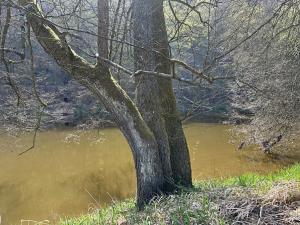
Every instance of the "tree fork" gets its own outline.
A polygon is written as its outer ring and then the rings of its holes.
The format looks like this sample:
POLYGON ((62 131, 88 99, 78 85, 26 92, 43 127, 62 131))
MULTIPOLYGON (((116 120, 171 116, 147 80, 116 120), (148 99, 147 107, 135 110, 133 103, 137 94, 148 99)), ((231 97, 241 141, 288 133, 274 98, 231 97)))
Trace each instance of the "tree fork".
POLYGON ((76 54, 55 26, 50 22, 43 18, 42 14, 35 1, 31 0, 22 0, 20 3, 26 10, 27 19, 38 41, 46 52, 64 69, 68 72, 70 76, 89 89, 105 106, 115 119, 116 123, 126 138, 131 148, 136 168, 137 184, 137 206, 140 208, 163 190, 163 177, 161 161, 159 159, 159 154, 156 140, 135 105, 126 93, 117 83, 111 75, 109 69, 105 64, 99 63, 96 66, 89 63, 84 59, 76 54))

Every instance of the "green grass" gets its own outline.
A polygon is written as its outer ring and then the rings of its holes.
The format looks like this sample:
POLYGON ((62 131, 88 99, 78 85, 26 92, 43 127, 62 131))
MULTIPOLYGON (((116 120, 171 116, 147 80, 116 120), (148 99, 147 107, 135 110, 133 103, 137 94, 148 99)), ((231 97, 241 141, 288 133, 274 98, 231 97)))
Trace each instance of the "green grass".
POLYGON ((247 187, 262 191, 269 189, 273 184, 282 181, 300 181, 300 164, 296 164, 288 168, 283 169, 277 172, 266 175, 246 174, 241 176, 224 179, 195 182, 195 188, 183 191, 181 194, 161 197, 155 200, 141 212, 137 212, 134 201, 133 199, 117 203, 109 207, 98 210, 94 213, 85 215, 75 218, 61 221, 60 225, 96 225, 120 224, 121 219, 127 221, 127 224, 146 225, 157 224, 161 225, 170 224, 176 225, 211 224, 226 224, 226 218, 220 217, 216 206, 209 197, 209 194, 212 190, 233 187, 247 187))
POLYGON ((231 185, 246 187, 262 187, 267 186, 267 187, 271 185, 275 182, 284 181, 300 181, 300 164, 296 164, 294 165, 289 167, 281 170, 275 173, 271 173, 267 175, 247 174, 245 174, 241 176, 230 178, 223 181, 223 184, 226 185, 233 186, 231 185))
POLYGON ((214 179, 207 181, 198 181, 195 183, 195 187, 204 191, 204 190, 221 187, 231 186, 250 187, 254 187, 261 188, 268 187, 275 182, 284 181, 300 181, 300 163, 275 172, 265 175, 261 175, 253 173, 249 173, 239 176, 229 178, 219 179, 214 179))
POLYGON ((58 224, 63 225, 83 225, 104 224, 117 224, 118 219, 123 215, 124 215, 130 211, 136 210, 135 209, 135 204, 133 199, 123 201, 106 208, 100 209, 94 212, 94 213, 83 215, 79 217, 65 220, 63 220, 58 224))

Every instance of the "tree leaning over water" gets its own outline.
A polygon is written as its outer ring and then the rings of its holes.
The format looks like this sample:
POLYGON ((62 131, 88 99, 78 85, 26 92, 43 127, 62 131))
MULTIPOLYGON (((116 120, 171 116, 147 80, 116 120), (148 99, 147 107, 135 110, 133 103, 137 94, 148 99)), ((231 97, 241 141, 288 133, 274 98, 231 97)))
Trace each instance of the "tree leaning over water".
MULTIPOLYGON (((43 17, 42 12, 36 1, 28 0, 21 0, 20 5, 25 11, 27 19, 37 39, 47 54, 54 58, 57 63, 74 79, 93 93, 94 96, 105 105, 106 109, 112 114, 115 122, 126 138, 131 148, 136 168, 137 182, 137 205, 141 207, 152 199, 155 195, 163 193, 166 191, 165 184, 166 178, 173 179, 170 165, 168 169, 170 174, 166 175, 163 169, 164 163, 160 160, 163 158, 158 146, 157 136, 155 136, 145 121, 149 120, 146 114, 150 111, 143 112, 144 119, 135 104, 112 76, 109 66, 106 60, 108 44, 105 39, 108 23, 108 14, 101 6, 107 7, 107 0, 98 0, 99 12, 105 13, 99 17, 98 31, 99 37, 98 36, 99 59, 96 65, 90 63, 76 53, 68 43, 64 34, 60 32, 57 26, 43 17)), ((183 134, 181 125, 176 114, 176 106, 174 97, 172 91, 171 80, 171 76, 164 79, 158 87, 149 94, 158 96, 164 92, 163 88, 167 87, 170 92, 164 95, 161 103, 153 106, 152 110, 156 110, 161 107, 163 109, 158 113, 162 123, 165 119, 167 128, 162 129, 165 135, 165 142, 168 148, 168 139, 173 152, 174 150, 174 135, 180 133, 179 140, 183 143, 180 145, 185 152, 183 152, 185 158, 180 160, 170 157, 166 160, 177 162, 184 159, 189 160, 185 138, 183 134), (163 118, 176 115, 173 120, 177 123, 176 131, 171 127, 170 120, 163 118), (168 106, 172 110, 170 115, 165 114, 167 101, 169 97, 173 98, 168 106), (171 134, 171 129, 175 133, 171 134)), ((187 169, 186 175, 182 172, 175 180, 177 184, 182 184, 187 186, 191 186, 190 162, 188 161, 183 169, 187 169)), ((178 170, 177 165, 172 165, 172 169, 176 172, 181 170, 180 166, 178 170)), ((160 8, 160 18, 162 18, 162 8, 160 8)), ((158 59, 154 59, 151 63, 157 62, 158 59)), ((148 105, 142 104, 145 110, 148 105)), ((163 7, 162 6, 162 1, 157 2, 163 7)), ((139 95, 137 99, 143 99, 139 95)), ((175 157, 181 156, 178 153, 175 157)), ((150 82, 155 81, 150 78, 150 82)), ((167 74, 162 73, 164 77, 167 74)))

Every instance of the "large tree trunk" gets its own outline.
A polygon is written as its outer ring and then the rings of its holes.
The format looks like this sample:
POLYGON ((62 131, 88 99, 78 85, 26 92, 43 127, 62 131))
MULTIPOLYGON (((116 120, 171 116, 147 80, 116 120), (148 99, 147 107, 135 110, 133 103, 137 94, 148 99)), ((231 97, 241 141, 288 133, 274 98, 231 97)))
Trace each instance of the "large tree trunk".
MULTIPOLYGON (((164 118, 167 132, 169 138, 169 142, 171 154, 171 162, 173 173, 174 180, 177 185, 181 185, 187 187, 192 187, 192 180, 190 160, 189 152, 188 147, 185 136, 182 126, 181 121, 178 114, 176 104, 176 100, 173 89, 172 80, 170 79, 160 77, 159 80, 160 93, 164 118)), ((157 71, 162 73, 171 74, 171 65, 168 59, 170 58, 168 40, 163 9, 163 0, 152 0, 153 4, 156 5, 157 9, 153 18, 153 23, 155 50, 161 54, 156 54, 156 63, 158 66, 157 71)))
POLYGON ((164 115, 166 128, 168 136, 171 155, 171 161, 173 176, 174 181, 176 185, 187 187, 192 187, 192 177, 190 160, 189 151, 184 132, 182 126, 181 121, 177 113, 176 108, 174 109, 172 106, 176 107, 176 102, 172 100, 171 96, 175 95, 167 90, 170 90, 173 84, 168 81, 164 81, 160 83, 160 91, 162 98, 163 109, 164 109, 163 113, 164 115))
MULTIPOLYGON (((162 155, 165 151, 170 157, 170 163, 172 170, 173 181, 178 185, 188 187, 192 187, 192 181, 190 159, 188 148, 182 126, 181 121, 177 112, 176 102, 171 79, 143 75, 137 79, 137 93, 139 105, 142 110, 142 114, 146 121, 156 137, 162 139, 157 142, 162 145, 160 151, 162 155), (146 102, 148 105, 150 101, 152 108, 143 108, 146 102), (155 114, 152 114, 153 109, 158 109, 155 114), (156 122, 160 122, 160 126, 156 126, 156 122), (166 138, 165 134, 167 134, 168 144, 166 142, 166 138), (145 119, 148 117, 152 119, 145 119)), ((135 51, 136 54, 135 59, 137 65, 137 69, 141 69, 171 74, 171 69, 169 59, 170 58, 168 40, 163 9, 163 0, 134 0, 134 13, 133 17, 134 25, 134 34, 135 45, 138 46, 135 51)), ((166 165, 167 159, 163 158, 162 163, 166 165)))
POLYGON ((147 203, 156 195, 160 193, 163 188, 164 181, 161 163, 157 143, 151 131, 146 124, 138 110, 125 92, 112 77, 108 67, 104 63, 99 63, 95 66, 90 64, 74 52, 68 44, 65 38, 54 25, 43 18, 41 12, 37 6, 35 1, 31 0, 22 0, 20 4, 27 9, 27 19, 30 24, 37 39, 47 53, 54 58, 57 63, 68 72, 70 76, 89 89, 106 107, 115 119, 116 123, 123 133, 131 147, 136 168, 137 184, 137 203, 138 207, 142 207, 146 203, 147 203))
MULTIPOLYGON (((160 156, 160 160, 163 168, 164 178, 164 192, 169 192, 175 190, 170 159, 170 149, 167 132, 165 126, 165 122, 162 113, 159 89, 158 79, 152 75, 140 74, 136 79, 136 93, 137 105, 144 119, 154 134, 157 142, 160 156)), ((144 70, 151 71, 155 70, 156 65, 155 58, 155 53, 151 51, 145 51, 145 49, 153 49, 153 33, 151 21, 152 13, 155 9, 150 1, 140 0, 133 0, 133 25, 135 46, 139 46, 134 49, 135 59, 135 70, 144 70)))

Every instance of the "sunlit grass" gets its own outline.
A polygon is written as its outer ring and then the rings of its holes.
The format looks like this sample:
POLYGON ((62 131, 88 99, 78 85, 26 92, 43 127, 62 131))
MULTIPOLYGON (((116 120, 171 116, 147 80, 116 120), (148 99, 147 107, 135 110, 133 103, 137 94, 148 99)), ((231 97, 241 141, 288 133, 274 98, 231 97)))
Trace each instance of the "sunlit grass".
POLYGON ((225 180, 224 183, 226 185, 235 185, 248 187, 251 186, 268 186, 275 182, 284 181, 300 181, 300 164, 296 164, 292 166, 285 169, 281 169, 280 171, 266 175, 260 175, 249 173, 251 174, 245 174, 241 176, 230 178, 225 180))
POLYGON ((122 215, 128 214, 127 215, 136 211, 135 204, 133 198, 122 202, 119 202, 109 207, 96 210, 96 211, 90 214, 83 215, 77 218, 74 218, 63 220, 58 224, 62 225, 90 225, 95 224, 99 225, 110 224, 118 224, 118 220, 122 217, 122 215))
POLYGON ((271 185, 275 182, 284 181, 300 181, 300 164, 296 164, 294 165, 280 170, 276 172, 265 175, 261 175, 253 173, 247 173, 240 176, 233 177, 221 179, 213 179, 206 181, 196 181, 194 185, 195 185, 195 188, 203 190, 220 187, 232 186, 251 187, 262 187, 271 185))

